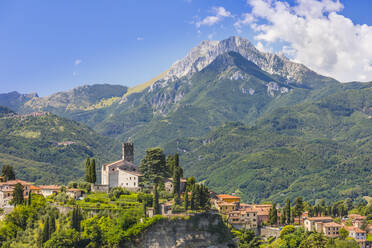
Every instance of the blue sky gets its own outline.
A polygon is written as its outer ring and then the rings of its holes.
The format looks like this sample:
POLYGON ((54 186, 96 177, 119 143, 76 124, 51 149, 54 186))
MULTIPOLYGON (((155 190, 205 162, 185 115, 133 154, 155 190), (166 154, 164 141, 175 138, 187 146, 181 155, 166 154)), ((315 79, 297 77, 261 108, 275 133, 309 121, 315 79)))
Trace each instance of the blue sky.
MULTIPOLYGON (((282 33, 275 41, 257 39, 257 34, 248 23, 238 31, 235 24, 242 19, 244 14, 252 12, 253 5, 244 0, 219 1, 215 0, 164 0, 160 1, 122 0, 105 1, 101 0, 2 0, 0 6, 0 93, 16 90, 22 93, 36 92, 42 96, 63 90, 67 90, 83 84, 104 83, 122 84, 132 86, 148 80, 167 69, 172 63, 181 58, 193 47, 203 40, 208 39, 220 40, 232 35, 238 35, 248 38, 256 44, 262 41, 266 49, 281 50, 279 39, 289 43, 296 42, 282 33), (213 24, 202 21, 209 16, 218 16, 216 7, 222 7, 229 14, 221 17, 213 24)), ((368 28, 372 25, 372 18, 370 14, 372 0, 340 0, 344 7, 336 12, 356 24, 366 24, 368 28)), ((256 13, 260 24, 271 22, 267 18, 263 18, 256 13)), ((307 54, 299 52, 295 57, 301 62, 307 62, 301 58, 307 54)), ((287 1, 290 7, 296 5, 295 1, 287 1)), ((297 46, 293 43, 292 49, 305 49, 297 46)), ((371 63, 368 56, 365 63, 371 63)), ((318 62, 320 67, 325 63, 318 62)), ((362 74, 368 78, 370 74, 362 74)), ((267 0, 252 0, 258 2, 267 0)))

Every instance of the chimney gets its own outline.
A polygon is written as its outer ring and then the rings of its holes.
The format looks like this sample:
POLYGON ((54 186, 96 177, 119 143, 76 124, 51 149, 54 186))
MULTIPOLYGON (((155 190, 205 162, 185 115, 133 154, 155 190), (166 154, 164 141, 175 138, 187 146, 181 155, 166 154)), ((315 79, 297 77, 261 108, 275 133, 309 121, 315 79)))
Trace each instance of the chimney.
POLYGON ((132 163, 134 163, 134 148, 133 143, 123 143, 122 146, 122 160, 132 163))

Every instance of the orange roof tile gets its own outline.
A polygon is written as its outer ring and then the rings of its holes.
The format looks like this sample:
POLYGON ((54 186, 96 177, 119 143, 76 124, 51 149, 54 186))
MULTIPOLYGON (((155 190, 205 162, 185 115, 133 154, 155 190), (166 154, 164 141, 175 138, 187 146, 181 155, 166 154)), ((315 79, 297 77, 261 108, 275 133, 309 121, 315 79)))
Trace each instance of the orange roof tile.
POLYGON ((23 185, 32 185, 30 184, 32 183, 21 180, 18 179, 14 180, 10 180, 6 182, 2 182, 1 181, 0 186, 3 185, 17 185, 15 184, 19 183, 23 185))
POLYGON ((46 190, 60 190, 61 188, 61 186, 55 185, 41 185, 39 186, 41 190, 45 189, 46 190))
POLYGON ((236 196, 234 196, 226 194, 220 194, 216 196, 221 199, 240 199, 240 197, 236 196))
POLYGON ((342 227, 342 225, 334 222, 330 222, 328 223, 324 223, 324 226, 327 227, 342 227))

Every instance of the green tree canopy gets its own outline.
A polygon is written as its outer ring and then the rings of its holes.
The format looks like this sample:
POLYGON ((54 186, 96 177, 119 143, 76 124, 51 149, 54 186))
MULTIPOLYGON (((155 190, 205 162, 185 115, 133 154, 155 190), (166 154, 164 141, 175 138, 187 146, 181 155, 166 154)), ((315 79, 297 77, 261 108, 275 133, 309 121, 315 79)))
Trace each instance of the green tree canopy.
POLYGON ((2 176, 4 177, 4 181, 15 180, 15 174, 12 166, 8 165, 4 165, 2 168, 2 176))
POLYGON ((13 191, 13 197, 12 202, 14 205, 23 204, 24 202, 24 186, 23 188, 22 184, 18 183, 15 186, 15 187, 13 191))
POLYGON ((151 184, 155 183, 159 183, 163 178, 167 177, 168 173, 168 169, 166 165, 165 156, 162 149, 158 147, 154 147, 156 148, 151 148, 146 150, 146 154, 144 158, 142 160, 140 164, 140 171, 143 173, 144 177, 144 181, 151 184))

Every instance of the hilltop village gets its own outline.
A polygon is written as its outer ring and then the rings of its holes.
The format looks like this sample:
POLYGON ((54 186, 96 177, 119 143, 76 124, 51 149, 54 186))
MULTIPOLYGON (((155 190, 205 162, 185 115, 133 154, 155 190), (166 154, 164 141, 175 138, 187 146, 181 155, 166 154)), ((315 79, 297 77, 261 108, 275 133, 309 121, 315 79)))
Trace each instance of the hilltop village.
POLYGON ((11 247, 18 242, 29 244, 19 236, 28 234, 31 241, 35 238, 35 247, 121 247, 138 241, 138 236, 157 222, 163 220, 183 219, 204 214, 221 216, 224 227, 228 228, 233 238, 228 247, 314 247, 301 244, 315 238, 326 247, 358 247, 367 248, 372 247, 372 209, 369 204, 355 204, 349 199, 328 205, 324 200, 312 205, 298 197, 293 205, 288 198, 283 206, 273 203, 254 204, 241 202, 241 198, 235 194, 218 194, 210 190, 202 183, 197 183, 194 177, 184 178, 177 154, 165 156, 161 148, 152 148, 147 150, 146 155, 138 167, 134 162, 134 143, 122 143, 122 159, 97 167, 94 158, 88 158, 85 163, 86 175, 85 181, 72 182, 67 185, 38 185, 18 179, 10 166, 3 166, 0 187, 0 202, 1 212, 0 237, 1 247, 11 247), (61 240, 71 240, 71 246, 62 246, 61 240), (12 233, 6 233, 12 226, 17 226, 12 233), (99 170, 101 174, 99 184, 96 176, 99 170), (294 238, 297 234, 304 240, 294 238), (114 229, 119 234, 113 235, 114 229))

